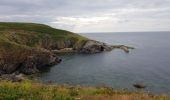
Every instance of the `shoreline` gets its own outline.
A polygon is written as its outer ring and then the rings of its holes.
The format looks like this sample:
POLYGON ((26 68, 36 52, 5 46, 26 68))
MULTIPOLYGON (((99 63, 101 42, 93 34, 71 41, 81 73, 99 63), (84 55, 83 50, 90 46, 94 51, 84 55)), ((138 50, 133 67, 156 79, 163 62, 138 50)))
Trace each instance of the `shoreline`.
POLYGON ((88 85, 78 84, 62 83, 58 83, 48 80, 50 81, 43 81, 37 78, 38 73, 36 74, 29 75, 19 74, 9 74, 1 75, 0 78, 0 86, 2 82, 13 83, 13 84, 18 83, 18 84, 22 83, 26 81, 27 82, 36 83, 46 85, 59 86, 74 87, 74 88, 77 87, 82 87, 87 88, 85 87, 89 88, 87 87, 96 88, 107 88, 117 91, 124 91, 133 93, 136 92, 134 93, 139 92, 141 92, 154 95, 165 95, 170 96, 170 93, 160 92, 148 91, 147 89, 147 85, 144 86, 146 86, 146 90, 145 88, 137 88, 133 86, 136 84, 141 85, 143 85, 139 83, 139 84, 137 83, 131 84, 131 86, 128 86, 132 88, 115 88, 111 86, 103 84, 93 85, 88 85))
POLYGON ((170 96, 162 94, 163 95, 156 95, 151 93, 147 93, 142 91, 131 92, 126 90, 116 90, 112 88, 108 87, 96 87, 78 86, 62 85, 44 84, 27 80, 25 80, 21 82, 0 81, 0 99, 26 99, 29 95, 29 98, 33 99, 50 100, 55 100, 53 99, 62 100, 105 100, 114 100, 112 99, 121 100, 133 100, 131 99, 138 100, 144 100, 142 99, 149 100, 170 100, 170 96))

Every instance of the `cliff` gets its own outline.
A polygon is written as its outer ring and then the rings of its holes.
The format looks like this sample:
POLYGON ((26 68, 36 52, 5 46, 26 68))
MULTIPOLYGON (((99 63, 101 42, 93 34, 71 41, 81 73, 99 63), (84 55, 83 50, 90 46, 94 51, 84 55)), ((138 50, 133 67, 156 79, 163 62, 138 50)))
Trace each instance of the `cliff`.
POLYGON ((49 26, 41 24, 27 23, 11 23, 1 22, 0 25, 0 74, 8 73, 12 73, 16 71, 18 71, 27 74, 35 73, 44 67, 47 67, 60 62, 62 60, 57 57, 57 55, 50 51, 55 50, 59 50, 65 48, 73 48, 75 49, 80 48, 83 42, 88 40, 88 39, 77 34, 70 32, 53 28, 49 26))
POLYGON ((90 54, 95 53, 99 53, 105 51, 110 51, 115 48, 119 48, 124 50, 128 52, 129 47, 123 46, 110 46, 104 43, 93 40, 91 40, 87 38, 71 32, 63 30, 56 29, 46 25, 41 24, 29 23, 24 23, 0 22, 0 74, 9 74, 17 71, 26 74, 30 74, 35 73, 39 71, 45 67, 49 67, 50 66, 58 63, 62 61, 61 60, 56 54, 56 53, 61 52, 69 52, 86 53, 90 54))

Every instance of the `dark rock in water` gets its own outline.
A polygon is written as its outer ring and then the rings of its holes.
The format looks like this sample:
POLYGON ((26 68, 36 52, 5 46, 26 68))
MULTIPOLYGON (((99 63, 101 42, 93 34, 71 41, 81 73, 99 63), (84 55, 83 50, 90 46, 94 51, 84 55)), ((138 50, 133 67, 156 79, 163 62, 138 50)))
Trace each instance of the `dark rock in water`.
POLYGON ((143 89, 147 87, 146 85, 142 84, 133 84, 134 87, 138 89, 143 89))

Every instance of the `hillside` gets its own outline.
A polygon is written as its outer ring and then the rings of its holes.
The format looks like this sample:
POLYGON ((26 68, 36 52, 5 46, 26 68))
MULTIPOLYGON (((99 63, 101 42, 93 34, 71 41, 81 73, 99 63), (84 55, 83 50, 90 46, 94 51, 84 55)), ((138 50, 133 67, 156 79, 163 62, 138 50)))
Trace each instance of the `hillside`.
POLYGON ((115 48, 123 49, 124 51, 128 53, 130 51, 127 49, 131 49, 133 48, 122 45, 116 46, 111 46, 101 42, 93 40, 91 40, 87 38, 71 32, 63 30, 56 29, 46 25, 33 23, 24 23, 4 22, 0 22, 0 75, 3 74, 9 74, 17 71, 17 72, 26 74, 30 74, 38 72, 45 67, 48 67, 58 63, 62 61, 61 60, 57 55, 57 53, 66 52, 84 53, 87 54, 99 53, 105 51, 110 51, 115 48))
POLYGON ((111 46, 101 42, 93 40, 87 38, 71 32, 63 30, 56 29, 46 25, 41 24, 29 23, 12 23, 0 22, 0 100, 13 100, 22 99, 24 100, 29 98, 35 100, 33 99, 40 100, 38 99, 45 100, 114 100, 112 99, 119 100, 144 100, 142 99, 149 100, 170 100, 170 96, 161 96, 153 95, 149 93, 137 92, 129 92, 124 90, 116 91, 111 88, 107 87, 94 87, 72 86, 62 85, 43 84, 34 82, 26 79, 21 75, 28 74, 33 74, 39 72, 43 69, 59 63, 62 61, 57 55, 55 51, 68 50, 72 50, 76 53, 83 53, 88 54, 99 53, 105 51, 110 51, 115 48, 123 49, 124 51, 128 53, 130 49, 134 49, 123 45, 117 45, 111 46))
POLYGON ((30 47, 40 47, 48 49, 55 49, 67 47, 77 46, 76 42, 77 43, 83 40, 84 40, 88 39, 77 34, 63 30, 55 29, 49 26, 41 24, 29 23, 6 23, 1 22, 0 25, 0 32, 1 40, 7 40, 11 42, 30 47))
POLYGON ((88 39, 77 34, 70 32, 53 28, 49 26, 41 24, 29 23, 12 23, 0 22, 0 74, 7 73, 12 73, 16 71, 19 71, 28 74, 34 73, 38 71, 44 67, 51 66, 51 65, 59 63, 61 61, 57 56, 57 55, 50 51, 53 50, 57 50, 65 48, 71 48, 76 49, 81 47, 83 42, 87 40, 89 40, 88 39))

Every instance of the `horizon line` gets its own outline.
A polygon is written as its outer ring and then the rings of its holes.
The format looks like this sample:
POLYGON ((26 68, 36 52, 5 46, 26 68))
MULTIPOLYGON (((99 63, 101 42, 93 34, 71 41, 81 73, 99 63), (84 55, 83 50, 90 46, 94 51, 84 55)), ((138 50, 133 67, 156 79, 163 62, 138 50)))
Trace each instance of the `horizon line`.
POLYGON ((74 32, 77 33, 83 34, 87 34, 100 33, 98 34, 105 33, 137 33, 138 32, 138 33, 151 32, 170 32, 170 31, 127 31, 128 32, 124 31, 120 31, 116 32, 117 31, 113 32, 115 31, 111 32, 112 31, 108 32, 74 32))

